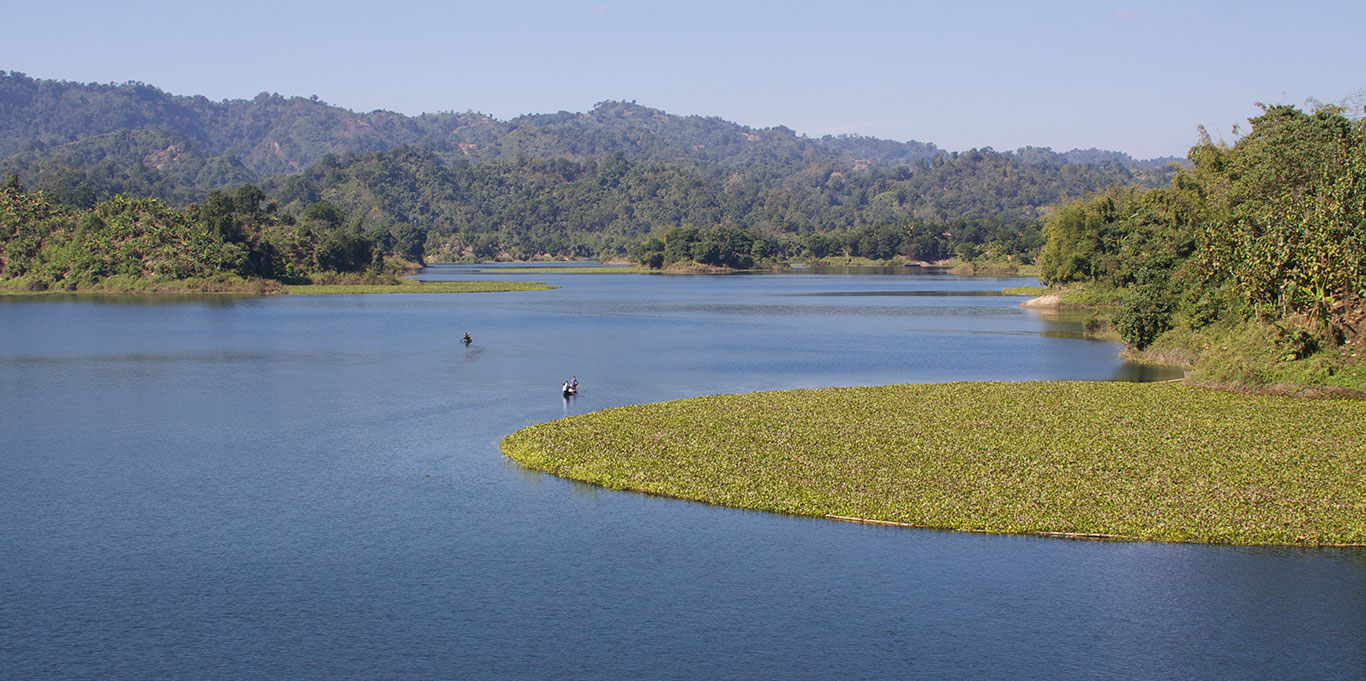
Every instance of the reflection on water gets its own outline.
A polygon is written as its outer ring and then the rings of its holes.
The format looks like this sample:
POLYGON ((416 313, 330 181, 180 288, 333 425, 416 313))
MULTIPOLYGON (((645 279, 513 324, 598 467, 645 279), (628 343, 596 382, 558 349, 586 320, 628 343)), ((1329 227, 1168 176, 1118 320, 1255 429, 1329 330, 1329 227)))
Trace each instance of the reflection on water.
POLYGON ((1041 321, 1050 324, 1077 325, 1079 329, 1086 321, 1092 317, 1094 313, 1084 310, 1060 309, 1038 309, 1033 311, 1041 321))
POLYGON ((1091 312, 1070 310, 1065 311, 1051 310, 1038 310, 1033 311, 1044 325, 1040 333, 1044 337, 1060 339, 1085 340, 1094 340, 1086 332, 1086 322, 1094 316, 1091 312))
POLYGON ((1038 333, 1041 337, 1068 340, 1088 340, 1089 338, 1085 332, 1079 328, 1075 329, 1067 328, 1062 329, 1052 328, 1045 328, 1038 333))
POLYGON ((1131 382, 1155 382, 1181 379, 1185 377, 1185 370, 1179 367, 1131 362, 1126 362, 1119 366, 1112 380, 1131 382))
POLYGON ((80 303, 98 305, 115 305, 140 307, 155 306, 182 306, 188 304, 193 304, 211 307, 230 307, 244 300, 260 298, 249 294, 203 294, 199 293, 146 295, 81 293, 83 294, 48 294, 40 296, 0 296, 0 305, 8 304, 15 305, 54 303, 80 303))

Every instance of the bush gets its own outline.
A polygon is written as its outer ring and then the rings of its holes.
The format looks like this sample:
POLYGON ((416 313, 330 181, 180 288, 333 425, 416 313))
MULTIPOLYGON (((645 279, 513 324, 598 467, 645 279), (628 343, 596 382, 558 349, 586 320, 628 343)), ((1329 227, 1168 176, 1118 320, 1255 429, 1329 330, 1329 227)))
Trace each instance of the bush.
POLYGON ((1165 291, 1152 287, 1137 287, 1125 291, 1113 320, 1114 326, 1122 339, 1140 350, 1147 348, 1160 335, 1169 328, 1174 307, 1165 291))
POLYGON ((1273 324, 1277 338, 1277 344, 1281 350, 1284 361, 1292 361, 1305 358, 1316 352, 1320 346, 1320 339, 1315 333, 1305 326, 1284 321, 1273 324))

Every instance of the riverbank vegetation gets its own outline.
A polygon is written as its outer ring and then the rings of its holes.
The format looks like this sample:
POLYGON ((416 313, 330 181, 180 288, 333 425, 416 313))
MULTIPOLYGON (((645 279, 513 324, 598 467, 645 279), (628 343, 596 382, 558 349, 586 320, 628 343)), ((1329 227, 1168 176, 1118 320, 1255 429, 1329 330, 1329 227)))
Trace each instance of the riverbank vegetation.
POLYGON ((279 215, 260 190, 247 184, 231 194, 212 192, 206 202, 176 209, 156 199, 135 199, 120 195, 85 210, 52 202, 45 194, 24 192, 13 176, 0 190, 0 291, 13 295, 52 292, 130 293, 215 292, 268 294, 284 292, 289 284, 368 285, 399 285, 419 257, 412 233, 367 233, 341 224, 339 214, 324 203, 315 204, 297 218, 279 215))
POLYGON ((1239 395, 1176 384, 1055 382, 1047 383, 967 383, 824 389, 707 397, 594 412, 525 428, 501 442, 506 455, 529 468, 601 486, 770 512, 865 519, 931 528, 998 533, 1063 533, 1154 541, 1309 545, 1366 543, 1366 445, 1359 433, 1366 420, 1366 401, 1301 399, 1263 395, 1239 395))
POLYGON ((801 261, 814 266, 921 266, 941 263, 961 274, 1014 275, 1030 267, 1043 241, 1038 221, 979 219, 924 223, 907 219, 900 222, 863 226, 857 229, 808 233, 804 238, 794 234, 760 234, 721 225, 704 229, 687 225, 671 227, 646 238, 636 249, 636 261, 643 267, 657 270, 690 263, 728 269, 770 268, 776 265, 801 261))
POLYGON ((1066 204, 1046 223, 1041 259, 1043 282, 1066 288, 1060 302, 1092 305, 1103 311, 1136 357, 1187 364, 1195 379, 1235 386, 1334 386, 1366 392, 1366 122, 1346 118, 1341 109, 1325 105, 1309 113, 1290 106, 1271 106, 1251 121, 1251 130, 1233 146, 1217 145, 1206 138, 1190 152, 1193 167, 1179 172, 1167 188, 1144 190, 1115 186, 1090 198, 1066 204))

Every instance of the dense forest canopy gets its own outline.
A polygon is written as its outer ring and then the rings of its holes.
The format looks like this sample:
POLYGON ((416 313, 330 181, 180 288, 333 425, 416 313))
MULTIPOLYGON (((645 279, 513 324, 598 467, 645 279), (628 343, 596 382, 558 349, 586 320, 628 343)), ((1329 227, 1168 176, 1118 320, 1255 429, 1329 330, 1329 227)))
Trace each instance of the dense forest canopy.
POLYGON ((1189 152, 1193 166, 1177 174, 1166 188, 1147 190, 1121 186, 1066 205, 1047 221, 1041 259, 1043 281, 1052 283, 1089 282, 1121 291, 1114 323, 1123 338, 1141 349, 1171 337, 1188 345, 1208 341, 1208 336, 1259 329, 1286 360, 1304 359, 1322 350, 1345 348, 1349 359, 1366 350, 1366 138, 1366 121, 1349 119, 1341 108, 1324 105, 1309 113, 1292 106, 1270 106, 1250 121, 1252 129, 1233 146, 1215 145, 1206 138, 1189 152))
POLYGON ((367 233, 341 223, 340 213, 328 211, 321 202, 298 218, 280 215, 259 189, 248 184, 231 193, 212 192, 207 200, 178 210, 157 199, 118 196, 85 209, 54 203, 43 194, 25 192, 13 175, 0 190, 0 279, 11 287, 31 291, 100 289, 137 290, 169 282, 196 280, 206 288, 241 284, 247 280, 304 283, 326 274, 365 273, 374 278, 393 273, 385 257, 410 257, 416 238, 413 234, 367 233))
POLYGON ((143 83, 79 84, 0 72, 0 177, 13 173, 21 184, 60 204, 88 210, 118 195, 159 198, 172 207, 187 207, 250 183, 261 188, 284 216, 298 216, 323 201, 348 228, 420 245, 402 250, 416 258, 640 257, 643 242, 681 227, 738 229, 761 241, 769 259, 829 255, 930 260, 986 253, 1028 257, 1038 248, 1041 220, 1051 204, 1088 195, 1113 184, 1158 187, 1174 170, 1161 160, 1140 163, 1119 152, 1077 151, 1059 154, 1047 149, 943 151, 929 143, 891 141, 852 135, 809 139, 783 127, 754 129, 713 117, 677 116, 629 102, 600 102, 591 112, 527 115, 504 122, 476 113, 407 116, 381 111, 358 114, 309 98, 262 94, 251 100, 221 101, 171 95, 143 83))
MULTIPOLYGON (((804 158, 889 168, 949 154, 931 144, 912 141, 903 143, 851 135, 809 139, 783 127, 755 129, 714 117, 672 115, 630 102, 601 102, 588 112, 526 115, 504 122, 476 112, 423 114, 415 117, 384 111, 357 113, 311 98, 262 93, 250 100, 211 101, 206 98, 171 95, 145 83, 89 84, 31 78, 21 73, 0 71, 0 160, 21 152, 37 152, 117 131, 159 131, 187 138, 205 157, 234 156, 258 178, 296 172, 332 153, 381 151, 404 144, 425 146, 449 161, 461 158, 477 162, 533 157, 583 159, 621 153, 633 161, 673 162, 687 160, 732 166, 804 158)), ((1171 158, 1140 162, 1116 152, 1074 151, 1065 155, 1032 148, 1055 163, 1084 163, 1110 160, 1126 166, 1162 169, 1171 158)))
POLYGON ((948 241, 969 234, 966 224, 999 226, 1002 253, 1025 255, 1037 249, 1040 218, 1048 204, 1069 197, 1080 197, 1116 182, 1134 183, 1135 172, 1118 165, 1022 165, 1013 156, 977 150, 907 167, 853 171, 836 163, 753 164, 739 170, 712 164, 686 165, 631 161, 621 154, 583 160, 526 158, 510 163, 447 163, 429 149, 403 146, 386 152, 328 157, 299 174, 275 178, 262 185, 283 211, 296 214, 316 201, 327 200, 365 230, 386 230, 407 226, 429 234, 429 252, 451 257, 627 256, 650 234, 685 225, 742 229, 782 247, 778 252, 795 257, 812 233, 830 235, 828 253, 880 258, 901 255, 922 261, 954 256, 957 242, 933 253, 902 252, 901 243, 911 244, 915 230, 948 235, 948 241), (851 235, 870 229, 891 230, 900 235, 892 249, 861 249, 851 235))
POLYGON ((222 221, 227 196, 259 193, 269 212, 250 210, 244 227, 214 234, 251 252, 253 265, 226 268, 243 275, 299 277, 310 268, 351 269, 356 259, 311 255, 280 259, 268 253, 279 225, 324 225, 327 231, 310 233, 338 253, 345 235, 362 236, 374 251, 410 258, 630 257, 646 264, 692 261, 725 267, 752 266, 789 258, 843 256, 930 261, 954 257, 1033 257, 1042 242, 1040 226, 1053 205, 1113 187, 1159 187, 1175 172, 1171 164, 1138 162, 1120 153, 1081 149, 1063 154, 1032 147, 1005 153, 987 148, 948 153, 928 143, 890 141, 851 135, 809 139, 786 128, 753 129, 712 117, 676 116, 628 102, 601 102, 591 112, 530 115, 503 122, 476 113, 407 116, 381 111, 358 114, 307 98, 262 94, 252 100, 216 101, 171 95, 143 83, 97 85, 33 79, 18 73, 0 73, 0 169, 15 176, 15 185, 42 191, 44 204, 92 213, 122 211, 114 197, 155 197, 190 223, 222 221))

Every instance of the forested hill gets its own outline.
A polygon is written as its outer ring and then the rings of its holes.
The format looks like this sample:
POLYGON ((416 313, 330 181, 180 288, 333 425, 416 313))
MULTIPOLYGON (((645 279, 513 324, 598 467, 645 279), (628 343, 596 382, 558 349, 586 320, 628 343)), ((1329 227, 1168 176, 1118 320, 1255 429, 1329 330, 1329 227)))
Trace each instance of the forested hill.
MULTIPOLYGON (((446 162, 514 162, 527 158, 585 160, 618 154, 632 162, 691 165, 712 164, 734 168, 802 164, 836 164, 856 170, 928 164, 955 156, 928 143, 891 141, 858 136, 808 138, 783 127, 755 129, 714 117, 680 116, 626 102, 602 102, 589 112, 527 115, 504 122, 479 113, 435 113, 413 117, 385 111, 357 113, 310 98, 263 93, 250 100, 213 101, 201 96, 177 96, 143 83, 89 84, 31 78, 21 73, 0 71, 0 173, 14 172, 25 186, 49 192, 61 200, 87 206, 119 193, 158 197, 178 205, 205 198, 209 191, 299 172, 330 154, 377 152, 403 145, 422 146, 446 162)), ((1140 163, 1119 152, 1059 152, 1029 147, 1015 154, 1028 164, 1068 165, 1100 162, 1159 176, 1144 185, 1157 186, 1165 179, 1166 158, 1140 163)))
MULTIPOLYGON (((211 101, 203 97, 176 96, 142 83, 90 84, 31 79, 21 74, 0 72, 0 157, 22 162, 20 176, 56 156, 69 160, 94 147, 113 157, 175 155, 198 159, 229 157, 259 178, 296 172, 332 153, 382 151, 401 145, 421 145, 448 160, 495 161, 526 157, 582 159, 618 153, 633 161, 672 162, 687 160, 732 165, 800 159, 898 165, 945 154, 931 144, 903 143, 856 137, 808 139, 785 128, 755 129, 713 117, 679 116, 626 102, 602 102, 588 113, 533 114, 502 121, 477 113, 438 113, 411 117, 384 111, 357 113, 312 99, 263 93, 251 100, 211 101), (174 141, 142 135, 136 149, 110 142, 108 135, 133 131, 176 137, 174 141)), ((154 157, 143 163, 163 167, 154 157)))
MULTIPOLYGON (((312 99, 263 93, 250 100, 211 101, 201 96, 175 96, 145 83, 89 84, 28 78, 25 74, 0 72, 0 158, 26 152, 32 157, 43 158, 50 150, 74 143, 108 147, 100 139, 112 133, 143 131, 179 136, 181 142, 172 153, 206 157, 228 156, 236 159, 256 177, 295 172, 331 153, 383 150, 404 143, 486 144, 497 138, 506 126, 480 114, 434 114, 412 117, 381 111, 359 114, 312 99)), ((164 151, 169 147, 150 145, 136 149, 150 156, 164 151)))
POLYGON ((632 161, 620 153, 582 160, 524 157, 519 161, 491 163, 449 162, 427 148, 403 146, 384 152, 330 156, 299 174, 274 178, 260 185, 283 213, 298 214, 321 202, 335 207, 349 223, 367 232, 394 232, 407 226, 429 234, 428 249, 455 256, 528 258, 548 255, 613 256, 630 254, 646 236, 672 226, 727 227, 767 238, 794 257, 811 234, 837 235, 850 241, 833 249, 845 255, 879 258, 907 255, 923 261, 951 257, 963 231, 980 227, 1001 234, 968 239, 981 248, 994 240, 999 254, 1028 255, 1037 249, 1040 219, 1048 206, 1064 197, 1083 197, 1109 186, 1140 184, 1151 175, 1112 164, 1096 165, 1026 164, 1013 155, 977 150, 891 168, 872 167, 856 171, 836 160, 798 158, 732 167, 714 163, 691 164, 632 161), (939 250, 903 252, 890 234, 906 235, 910 226, 955 236, 939 250), (859 246, 862 236, 873 236, 877 247, 859 246))

